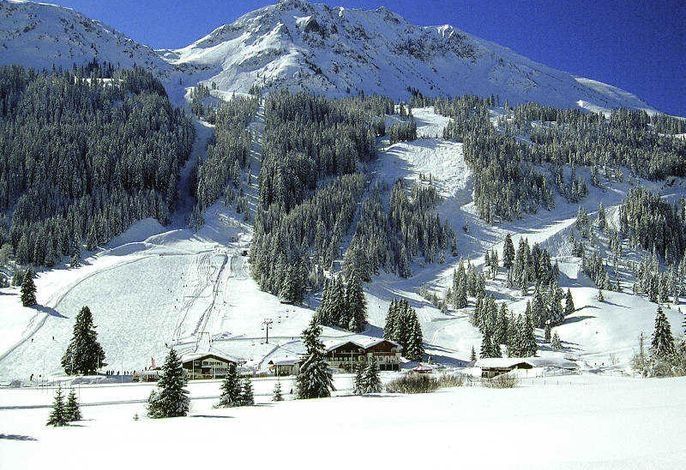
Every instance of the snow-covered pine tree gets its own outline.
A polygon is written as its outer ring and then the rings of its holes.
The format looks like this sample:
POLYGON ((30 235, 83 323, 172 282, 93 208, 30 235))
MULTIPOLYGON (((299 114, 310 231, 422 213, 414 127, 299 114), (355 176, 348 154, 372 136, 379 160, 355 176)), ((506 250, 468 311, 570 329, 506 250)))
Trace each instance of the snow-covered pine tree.
POLYGON ((190 401, 186 387, 187 383, 187 379, 184 372, 181 361, 174 349, 170 349, 164 363, 160 377, 157 384, 157 392, 152 392, 148 402, 148 416, 152 418, 161 418, 185 416, 188 414, 189 410, 190 401))
POLYGON ((674 340, 671 332, 671 328, 668 320, 661 306, 658 306, 655 322, 655 326, 651 343, 651 352, 654 357, 661 358, 667 357, 675 352, 674 340))
POLYGON ((222 382, 220 399, 218 405, 220 407, 231 407, 240 406, 241 386, 240 379, 238 375, 236 364, 230 363, 228 367, 227 375, 222 382))
POLYGON ((505 238, 504 246, 503 251, 503 265, 508 271, 512 266, 514 261, 515 255, 515 250, 514 245, 512 241, 511 235, 508 233, 505 238))
POLYGON ((562 346, 560 338, 557 332, 558 331, 554 331, 552 335, 551 342, 551 346, 553 350, 558 351, 562 349, 562 346))
POLYGON ((306 349, 306 357, 296 378, 297 399, 304 399, 329 397, 332 390, 335 390, 331 372, 325 359, 324 350, 324 345, 320 342, 321 327, 314 318, 302 334, 302 340, 306 349))
POLYGON ((65 412, 64 405, 64 400, 61 386, 58 387, 55 393, 52 410, 47 423, 48 426, 53 426, 57 427, 64 426, 68 423, 65 412))
POLYGON ((241 386, 240 398, 239 399, 241 406, 251 406, 255 404, 254 399, 254 395, 252 381, 250 377, 247 376, 243 378, 241 386))
POLYGON ((474 363, 475 361, 476 363, 477 358, 474 346, 471 347, 470 358, 470 362, 474 363))
POLYGON ((407 313, 407 330, 408 328, 407 343, 405 348, 405 357, 411 360, 418 361, 422 359, 424 353, 423 342, 423 334, 415 310, 408 306, 407 313))
POLYGON ((535 327, 541 328, 545 326, 545 323, 548 318, 548 313, 543 295, 541 291, 540 285, 537 285, 535 289, 531 305, 532 321, 535 327))
POLYGON ((392 299, 390 303, 388 311, 386 317, 384 329, 384 338, 387 339, 392 340, 397 337, 398 317, 398 299, 392 299))
POLYGON ((76 395, 75 390, 72 388, 69 393, 67 399, 64 409, 65 419, 70 422, 76 421, 80 421, 82 417, 81 414, 79 404, 76 395))
POLYGON ((468 304, 467 294, 468 292, 467 278, 465 270, 464 263, 461 261, 457 269, 454 273, 453 280, 453 304, 456 309, 460 309, 466 307, 468 304))
POLYGON ((603 291, 603 289, 601 288, 598 289, 597 297, 597 301, 599 302, 603 302, 605 301, 603 291))
POLYGON ((379 369, 376 361, 372 360, 364 368, 362 384, 363 382, 363 389, 365 394, 374 393, 380 393, 382 389, 381 381, 379 375, 379 369))
POLYGON ((546 342, 550 342, 551 340, 551 328, 550 321, 547 321, 544 330, 544 339, 546 342))
POLYGON ((61 360, 61 364, 66 373, 70 375, 77 374, 94 374, 102 365, 105 358, 105 354, 97 339, 97 335, 96 328, 93 322, 93 317, 89 307, 84 306, 77 315, 74 326, 72 338, 61 360))
POLYGON ((282 394, 282 389, 281 382, 279 381, 278 380, 274 387, 272 397, 272 401, 275 402, 279 402, 284 400, 282 394))
POLYGON ((31 268, 28 268, 24 274, 21 286, 21 297, 22 305, 26 307, 34 306, 37 302, 36 297, 36 287, 33 278, 34 274, 31 268))
POLYGON ((575 312, 575 307, 572 295, 571 290, 568 288, 565 300, 565 310, 564 312, 565 316, 568 316, 575 312))
POLYGON ((482 332, 482 340, 479 357, 483 359, 484 358, 490 358, 492 353, 492 344, 491 333, 487 329, 482 332))
POLYGON ((532 320, 530 316, 526 316, 524 321, 523 336, 523 346, 522 355, 527 357, 536 355, 537 347, 534 330, 534 326, 532 320))
POLYGON ((355 365, 355 375, 353 383, 353 394, 358 395, 364 395, 364 379, 365 367, 362 363, 358 363, 360 364, 355 365))
POLYGON ((349 322, 347 326, 348 330, 359 333, 363 331, 366 323, 366 301, 360 281, 356 273, 353 273, 352 277, 348 282, 346 293, 346 302, 349 318, 349 322))
POLYGON ((341 276, 337 276, 332 280, 331 299, 331 310, 332 320, 334 325, 342 328, 347 329, 350 319, 346 303, 345 292, 345 286, 341 276))

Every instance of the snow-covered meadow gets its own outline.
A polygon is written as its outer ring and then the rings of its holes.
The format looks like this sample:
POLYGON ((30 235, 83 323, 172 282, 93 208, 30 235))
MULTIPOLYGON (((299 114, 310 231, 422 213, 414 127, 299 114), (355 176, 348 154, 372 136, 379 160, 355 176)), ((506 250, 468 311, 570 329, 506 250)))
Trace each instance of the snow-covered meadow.
MULTIPOLYGON (((515 389, 489 389, 478 386, 439 390, 433 394, 405 395, 344 396, 324 399, 272 403, 258 392, 264 386, 257 384, 257 406, 227 409, 212 409, 216 399, 193 399, 189 417, 153 420, 144 417, 144 404, 138 403, 81 407, 85 420, 67 428, 44 427, 49 409, 2 410, 6 394, 34 393, 28 390, 0 390, 0 460, 3 468, 101 469, 140 468, 184 469, 229 466, 272 468, 309 468, 316 464, 328 468, 388 466, 396 468, 453 468, 660 469, 683 468, 686 456, 680 432, 686 424, 686 379, 642 379, 592 375, 524 379, 515 389)), ((109 389, 101 385, 96 392, 80 390, 84 402, 109 389)))

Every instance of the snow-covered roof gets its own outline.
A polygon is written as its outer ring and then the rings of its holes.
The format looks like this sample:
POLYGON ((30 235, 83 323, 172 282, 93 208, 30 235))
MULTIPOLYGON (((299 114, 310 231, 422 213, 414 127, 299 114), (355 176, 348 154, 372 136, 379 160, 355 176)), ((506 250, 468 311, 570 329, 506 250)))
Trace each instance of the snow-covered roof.
POLYGON ((368 349, 381 343, 388 342, 398 349, 402 349, 402 346, 398 343, 394 341, 382 338, 373 337, 362 335, 353 335, 340 338, 332 339, 323 341, 326 351, 330 351, 346 344, 353 344, 363 349, 368 349))
POLYGON ((229 355, 211 346, 209 349, 185 353, 181 355, 181 361, 184 363, 199 359, 208 356, 213 356, 219 359, 229 362, 233 362, 239 364, 245 362, 245 360, 234 356, 229 355))
POLYGON ((268 364, 272 365, 281 366, 294 365, 299 363, 302 359, 298 357, 284 357, 286 358, 273 359, 268 362, 268 364))
POLYGON ((577 364, 569 359, 550 357, 546 358, 536 357, 518 358, 514 357, 512 358, 485 358, 477 360, 474 367, 485 368, 508 368, 513 367, 519 364, 527 364, 533 367, 554 367, 568 369, 573 369, 577 368, 577 364))
POLYGON ((515 366, 519 364, 527 364, 532 367, 536 367, 530 358, 485 358, 477 360, 475 367, 486 368, 510 368, 515 366))

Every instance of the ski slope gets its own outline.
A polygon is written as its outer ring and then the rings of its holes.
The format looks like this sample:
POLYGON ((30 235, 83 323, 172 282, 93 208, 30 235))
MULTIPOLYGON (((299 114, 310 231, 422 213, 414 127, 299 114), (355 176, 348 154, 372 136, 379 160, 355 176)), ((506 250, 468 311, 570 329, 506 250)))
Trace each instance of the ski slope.
MULTIPOLYGON (((139 222, 100 251, 89 256, 78 269, 56 269, 40 273, 37 280, 39 309, 21 308, 17 289, 3 289, 0 296, 0 380, 61 375, 60 359, 71 336, 74 318, 83 305, 91 307, 106 354, 107 369, 117 371, 141 370, 153 360, 159 363, 171 344, 183 352, 206 348, 210 340, 215 348, 245 360, 248 367, 265 371, 270 360, 294 357, 303 351, 298 337, 315 312, 312 306, 284 306, 276 297, 262 292, 250 277, 248 259, 241 254, 250 246, 251 226, 242 217, 218 202, 205 213, 206 224, 196 233, 184 227, 184 216, 192 206, 182 203, 171 227, 163 227, 151 219, 139 222), (266 343, 262 322, 271 318, 270 341, 266 343)), ((571 257, 568 239, 579 206, 558 198, 555 209, 494 226, 483 223, 473 212, 471 172, 464 161, 461 144, 438 139, 448 119, 428 108, 414 108, 420 140, 383 146, 376 161, 368 169, 373 179, 389 188, 397 178, 426 185, 429 178, 444 199, 437 211, 457 232, 459 256, 433 265, 416 260, 409 280, 382 273, 366 286, 369 322, 365 335, 381 336, 388 307, 393 298, 406 298, 418 313, 430 359, 452 366, 462 366, 468 361, 472 347, 479 351, 482 335, 469 322, 469 309, 443 313, 419 295, 420 286, 442 295, 452 283, 452 273, 461 258, 482 265, 485 249, 501 249, 505 234, 512 233, 515 245, 522 236, 541 244, 562 262, 561 288, 571 289, 578 311, 557 329, 566 350, 552 353, 542 344, 542 356, 575 358, 583 369, 625 369, 638 346, 638 335, 651 336, 656 306, 644 298, 626 293, 607 293, 605 303, 595 301, 596 291, 580 272, 580 260, 571 257)), ((658 183, 628 180, 601 188, 589 187, 590 194, 581 204, 592 214, 602 200, 610 219, 616 218, 616 208, 632 185, 641 184, 672 199, 686 193, 682 180, 658 183)), ((519 292, 506 288, 502 271, 497 279, 487 282, 487 289, 516 312, 523 311, 526 301, 519 292)), ((211 125, 197 123, 198 142, 180 184, 179 193, 185 195, 190 164, 203 158, 204 146, 212 133, 211 125)), ((261 109, 251 126, 256 135, 251 157, 258 170, 263 118, 261 109)), ((665 309, 676 337, 681 335, 681 315, 675 306, 665 309)), ((325 327, 324 340, 351 336, 349 332, 325 327)), ((257 195, 255 177, 245 191, 254 210, 257 195)), ((627 255, 639 260, 640 254, 629 251, 627 255)))

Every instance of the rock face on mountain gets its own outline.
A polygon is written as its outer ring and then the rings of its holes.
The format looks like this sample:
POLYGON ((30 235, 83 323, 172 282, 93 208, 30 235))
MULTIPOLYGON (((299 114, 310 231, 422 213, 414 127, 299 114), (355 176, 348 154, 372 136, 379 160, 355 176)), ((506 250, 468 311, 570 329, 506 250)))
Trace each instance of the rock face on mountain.
POLYGON ((590 109, 624 107, 651 109, 648 105, 632 94, 600 82, 579 78, 532 61, 505 48, 465 33, 452 26, 415 26, 386 8, 366 11, 308 3, 304 0, 284 0, 276 4, 251 12, 181 49, 155 51, 102 24, 69 9, 37 3, 0 1, 0 64, 16 63, 41 69, 56 66, 64 68, 95 59, 129 67, 135 64, 152 69, 171 87, 194 85, 197 81, 214 82, 220 92, 247 92, 254 84, 268 91, 283 87, 295 91, 302 90, 336 97, 376 93, 399 99, 407 98, 413 89, 430 96, 473 94, 483 96, 496 95, 512 104, 530 101, 565 107, 582 106, 590 109))

